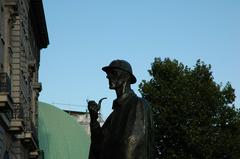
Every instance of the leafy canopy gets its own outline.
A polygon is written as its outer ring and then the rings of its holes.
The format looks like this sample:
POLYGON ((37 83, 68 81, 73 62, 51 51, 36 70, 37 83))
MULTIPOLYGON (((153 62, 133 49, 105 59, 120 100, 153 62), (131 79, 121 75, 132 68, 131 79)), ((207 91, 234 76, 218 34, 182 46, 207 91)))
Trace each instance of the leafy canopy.
POLYGON ((240 112, 235 108, 233 103, 235 99, 234 89, 232 87, 230 83, 228 83, 224 86, 215 82, 211 70, 211 66, 205 64, 202 61, 198 60, 192 69, 175 60, 155 58, 149 71, 151 78, 148 82, 145 80, 139 85, 142 96, 149 101, 152 106, 153 113, 155 140, 154 151, 155 158, 172 159, 220 159, 225 158, 240 159, 240 112))

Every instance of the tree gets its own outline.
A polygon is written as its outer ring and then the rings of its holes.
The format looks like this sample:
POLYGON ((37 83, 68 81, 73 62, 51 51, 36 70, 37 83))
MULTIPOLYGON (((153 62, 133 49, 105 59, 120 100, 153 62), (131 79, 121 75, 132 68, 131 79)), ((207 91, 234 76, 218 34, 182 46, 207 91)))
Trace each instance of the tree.
POLYGON ((235 97, 234 90, 229 82, 224 86, 215 82, 211 71, 211 66, 199 60, 196 63, 193 69, 190 68, 175 60, 155 58, 149 71, 151 78, 149 81, 144 80, 139 84, 139 89, 143 97, 152 105, 153 113, 155 143, 154 148, 154 155, 156 159, 220 159, 240 159, 240 111, 234 107, 234 103, 235 97))

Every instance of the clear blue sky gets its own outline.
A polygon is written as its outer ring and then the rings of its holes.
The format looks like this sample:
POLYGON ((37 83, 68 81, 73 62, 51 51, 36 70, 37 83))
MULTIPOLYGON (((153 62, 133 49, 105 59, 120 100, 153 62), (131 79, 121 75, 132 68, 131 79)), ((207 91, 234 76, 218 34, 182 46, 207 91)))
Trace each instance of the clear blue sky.
MULTIPOLYGON (((134 73, 138 80, 137 84, 133 85, 133 89, 138 93, 138 85, 142 79, 149 79, 148 70, 155 57, 176 59, 191 68, 199 58, 207 64, 211 64, 214 78, 217 83, 221 82, 224 84, 228 81, 231 83, 237 96, 235 104, 240 106, 240 15, 240 0, 121 0, 43 0, 44 5, 50 43, 47 49, 43 49, 41 54, 40 77, 40 81, 43 85, 43 89, 40 96, 40 100, 49 103, 62 103, 80 105, 86 105, 86 99, 98 100, 103 97, 109 97, 102 103, 102 113, 105 118, 111 111, 112 100, 116 97, 114 91, 108 89, 108 84, 105 73, 101 71, 102 67, 109 64, 113 59, 124 59, 130 62, 133 68, 134 73)), ((79 106, 63 106, 67 109, 79 110, 83 110, 87 109, 79 106)), ((60 108, 64 105, 58 105, 60 108)))

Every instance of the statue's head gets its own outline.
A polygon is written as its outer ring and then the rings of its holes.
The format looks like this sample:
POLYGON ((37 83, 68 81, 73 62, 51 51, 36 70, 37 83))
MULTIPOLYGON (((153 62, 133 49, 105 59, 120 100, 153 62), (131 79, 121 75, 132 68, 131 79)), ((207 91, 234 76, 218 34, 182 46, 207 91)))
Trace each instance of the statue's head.
POLYGON ((125 84, 132 84, 136 83, 136 79, 134 75, 133 74, 131 66, 127 61, 123 60, 113 60, 109 65, 102 68, 102 70, 106 72, 107 73, 107 77, 109 81, 109 88, 112 89, 116 89, 123 86, 125 84))

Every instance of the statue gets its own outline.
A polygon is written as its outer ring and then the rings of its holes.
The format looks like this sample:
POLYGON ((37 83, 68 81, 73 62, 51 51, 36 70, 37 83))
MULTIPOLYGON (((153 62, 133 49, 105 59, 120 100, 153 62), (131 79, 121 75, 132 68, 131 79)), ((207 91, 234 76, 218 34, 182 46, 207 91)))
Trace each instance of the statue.
POLYGON ((106 72, 109 83, 109 88, 115 90, 117 98, 113 101, 112 112, 106 120, 102 128, 97 120, 98 118, 98 111, 100 110, 100 106, 94 101, 88 101, 88 107, 89 111, 91 120, 90 124, 91 136, 91 143, 89 155, 89 159, 152 159, 152 145, 153 143, 152 128, 151 109, 146 100, 137 96, 131 88, 131 84, 136 83, 136 79, 132 72, 132 68, 128 62, 123 60, 115 60, 110 63, 110 65, 102 68, 102 70, 106 72))

